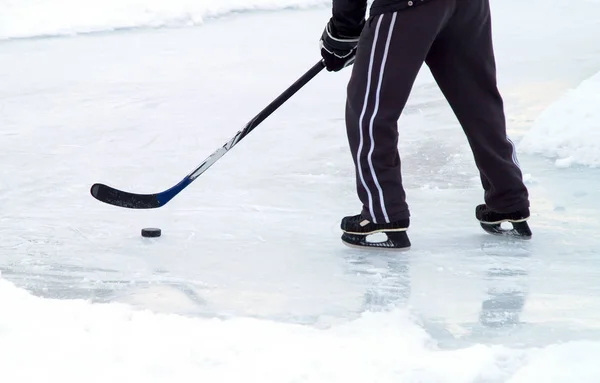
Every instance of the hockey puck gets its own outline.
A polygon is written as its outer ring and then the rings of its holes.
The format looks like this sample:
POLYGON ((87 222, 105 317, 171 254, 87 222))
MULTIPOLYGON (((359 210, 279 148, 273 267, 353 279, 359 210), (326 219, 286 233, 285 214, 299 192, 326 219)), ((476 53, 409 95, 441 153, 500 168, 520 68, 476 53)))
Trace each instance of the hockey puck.
POLYGON ((161 235, 161 229, 157 228, 145 228, 141 230, 141 235, 144 237, 160 237, 161 235))

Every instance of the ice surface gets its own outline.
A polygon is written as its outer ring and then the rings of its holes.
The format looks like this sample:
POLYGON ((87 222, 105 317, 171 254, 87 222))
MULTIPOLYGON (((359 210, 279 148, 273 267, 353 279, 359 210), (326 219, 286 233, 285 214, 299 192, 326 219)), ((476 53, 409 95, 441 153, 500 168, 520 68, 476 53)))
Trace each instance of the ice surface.
MULTIPOLYGON (((343 120, 344 92, 349 72, 321 74, 168 205, 153 211, 131 211, 101 204, 88 194, 91 183, 102 182, 139 193, 161 190, 180 180, 318 60, 318 37, 330 11, 323 9, 237 15, 193 28, 124 31, 53 39, 26 39, 0 42, 0 193, 2 212, 0 219, 0 382, 150 381, 363 382, 598 382, 600 349, 600 265, 599 212, 600 171, 581 167, 559 169, 544 156, 518 154, 531 192, 533 240, 518 243, 484 234, 472 216, 482 194, 471 154, 454 116, 426 70, 422 72, 400 124, 400 142, 407 193, 412 212, 411 249, 408 253, 368 252, 345 248, 340 242, 339 219, 359 210, 343 120), (139 235, 142 227, 161 227, 164 236, 150 240, 139 235)), ((494 1, 497 56, 511 138, 519 143, 546 109, 600 70, 600 46, 597 31, 597 2, 555 3, 539 12, 541 2, 494 1)))
POLYGON ((600 72, 585 81, 576 88, 568 92, 559 100, 542 113, 531 129, 524 138, 520 145, 521 151, 535 154, 540 153, 546 156, 556 158, 555 164, 560 167, 566 167, 579 164, 595 167, 600 166, 600 91, 600 72))

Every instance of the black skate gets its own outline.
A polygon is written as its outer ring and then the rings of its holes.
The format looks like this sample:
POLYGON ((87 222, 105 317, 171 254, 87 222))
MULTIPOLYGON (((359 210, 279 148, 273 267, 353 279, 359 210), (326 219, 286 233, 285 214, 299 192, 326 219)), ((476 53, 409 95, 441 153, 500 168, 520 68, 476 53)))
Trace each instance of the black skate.
POLYGON ((509 213, 498 213, 491 210, 484 204, 476 206, 476 217, 480 222, 481 227, 487 232, 491 234, 509 236, 525 239, 529 239, 532 237, 532 233, 526 221, 529 219, 530 214, 528 209, 518 211, 509 213), (502 229, 501 224, 508 221, 512 225, 513 229, 502 229))
POLYGON ((405 250, 410 248, 411 244, 406 232, 409 225, 409 219, 401 220, 389 223, 379 224, 375 224, 364 218, 360 215, 346 217, 341 220, 341 228, 344 232, 341 238, 344 243, 352 247, 365 247, 385 249, 405 250), (387 241, 377 242, 371 242, 367 241, 367 236, 378 233, 384 233, 388 237, 387 241))

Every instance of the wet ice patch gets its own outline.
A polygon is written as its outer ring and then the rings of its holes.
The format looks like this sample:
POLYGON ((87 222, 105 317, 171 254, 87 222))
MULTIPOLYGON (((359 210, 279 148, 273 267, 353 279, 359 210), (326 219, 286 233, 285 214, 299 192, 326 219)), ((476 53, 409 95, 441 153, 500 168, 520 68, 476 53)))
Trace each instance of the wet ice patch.
POLYGON ((526 153, 543 155, 555 159, 556 167, 565 168, 575 165, 582 165, 594 167, 600 166, 600 107, 600 72, 582 83, 577 88, 570 91, 544 111, 535 122, 532 128, 524 137, 519 146, 519 150, 526 153))

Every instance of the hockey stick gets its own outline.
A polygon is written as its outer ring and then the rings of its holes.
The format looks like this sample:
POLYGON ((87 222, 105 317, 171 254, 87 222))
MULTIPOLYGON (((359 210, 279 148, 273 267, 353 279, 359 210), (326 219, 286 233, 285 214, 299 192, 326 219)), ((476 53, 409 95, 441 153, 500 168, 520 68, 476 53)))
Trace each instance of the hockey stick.
POLYGON ((201 164, 178 183, 172 187, 159 193, 153 194, 138 194, 119 190, 106 185, 97 183, 93 185, 90 190, 92 196, 98 200, 105 203, 121 207, 135 209, 147 209, 158 208, 165 205, 173 198, 202 174, 226 153, 238 143, 312 79, 324 68, 324 63, 321 61, 316 64, 257 115, 241 130, 229 141, 213 153, 201 164))

